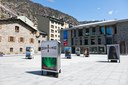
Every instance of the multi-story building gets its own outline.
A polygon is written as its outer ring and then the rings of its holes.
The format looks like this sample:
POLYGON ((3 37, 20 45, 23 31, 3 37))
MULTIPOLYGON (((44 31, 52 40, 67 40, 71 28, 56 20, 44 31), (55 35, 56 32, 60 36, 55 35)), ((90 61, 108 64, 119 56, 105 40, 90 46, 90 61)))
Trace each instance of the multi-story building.
POLYGON ((41 31, 45 32, 47 35, 48 40, 56 40, 60 41, 60 29, 62 29, 69 28, 69 24, 65 22, 61 19, 58 19, 51 17, 38 16, 38 29, 41 31))
POLYGON ((41 36, 40 34, 37 29, 36 29, 30 25, 24 22, 23 20, 15 18, 12 18, 8 19, 0 20, 0 52, 3 52, 5 54, 21 54, 25 53, 26 49, 26 46, 30 46, 34 47, 35 52, 38 52, 39 44, 40 46, 39 42, 40 44, 39 40, 43 40, 44 39, 45 41, 45 37, 42 35, 45 35, 41 33, 41 36))
POLYGON ((73 47, 72 48, 72 53, 75 53, 75 49, 76 47, 80 47, 81 48, 81 52, 83 52, 84 47, 89 48, 91 54, 92 53, 107 53, 107 45, 112 44, 119 44, 120 48, 121 55, 122 54, 128 54, 128 19, 124 19, 122 20, 113 20, 98 22, 86 24, 80 25, 67 29, 65 29, 61 30, 61 40, 62 52, 64 52, 64 47, 67 46, 73 47))

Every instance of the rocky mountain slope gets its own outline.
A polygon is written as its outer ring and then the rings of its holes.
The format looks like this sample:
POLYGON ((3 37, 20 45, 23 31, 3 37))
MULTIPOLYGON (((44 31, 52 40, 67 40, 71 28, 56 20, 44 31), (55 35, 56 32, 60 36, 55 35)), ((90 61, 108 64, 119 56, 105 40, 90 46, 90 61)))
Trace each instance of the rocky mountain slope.
MULTIPOLYGON (((61 19, 63 18, 63 20, 72 24, 75 25, 79 24, 79 23, 76 19, 69 15, 61 12, 57 10, 47 7, 44 6, 40 4, 32 2, 31 0, 0 0, 0 4, 4 5, 4 6, 9 8, 10 9, 14 10, 16 13, 16 14, 21 16, 23 15, 27 17, 31 20, 36 24, 37 24, 37 16, 39 15, 46 16, 55 17, 61 19)), ((7 12, 3 9, 1 9, 0 18, 3 19, 1 18, 6 18, 10 17, 7 12)))

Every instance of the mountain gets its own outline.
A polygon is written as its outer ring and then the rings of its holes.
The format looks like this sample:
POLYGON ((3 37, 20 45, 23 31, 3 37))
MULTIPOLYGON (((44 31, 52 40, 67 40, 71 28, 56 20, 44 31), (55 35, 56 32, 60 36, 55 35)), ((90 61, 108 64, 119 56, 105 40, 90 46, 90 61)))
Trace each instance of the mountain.
MULTIPOLYGON (((27 17, 31 20, 36 24, 37 24, 37 16, 39 15, 46 16, 55 17, 60 19, 64 19, 63 20, 70 23, 74 25, 78 25, 79 23, 75 18, 67 14, 61 12, 57 10, 47 7, 44 6, 40 4, 32 2, 31 0, 0 0, 0 4, 1 4, 8 8, 14 12, 18 15, 23 16, 23 15, 27 17)), ((5 18, 9 18, 10 17, 8 13, 3 9, 0 10, 2 11, 0 15, 2 17, 0 17, 1 19, 5 18)))

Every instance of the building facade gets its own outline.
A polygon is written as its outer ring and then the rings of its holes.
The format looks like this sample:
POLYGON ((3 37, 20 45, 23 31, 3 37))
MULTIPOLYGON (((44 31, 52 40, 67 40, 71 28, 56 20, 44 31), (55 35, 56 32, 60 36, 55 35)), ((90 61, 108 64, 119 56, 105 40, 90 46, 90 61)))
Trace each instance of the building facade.
POLYGON ((65 29, 61 30, 61 38, 60 38, 61 40, 62 52, 64 52, 64 47, 68 46, 72 47, 72 53, 75 53, 75 49, 76 47, 80 47, 81 49, 81 53, 82 53, 84 48, 89 48, 90 52, 91 53, 102 54, 106 54, 107 52, 107 45, 114 44, 119 44, 120 46, 120 50, 121 54, 128 54, 128 19, 123 19, 125 20, 114 20, 98 22, 86 24, 80 25, 67 29, 65 29))
POLYGON ((65 22, 61 19, 57 19, 52 17, 48 17, 38 16, 38 29, 41 31, 45 32, 47 35, 48 40, 56 40, 60 41, 60 29, 62 29, 69 28, 69 24, 65 22))
POLYGON ((42 35, 38 36, 40 35, 37 35, 38 30, 32 27, 23 21, 19 19, 14 18, 10 18, 12 19, 0 20, 0 52, 3 52, 5 54, 22 54, 26 52, 26 48, 27 46, 31 46, 34 47, 35 53, 38 52, 39 44, 38 40, 42 40, 46 38, 42 37, 42 35))

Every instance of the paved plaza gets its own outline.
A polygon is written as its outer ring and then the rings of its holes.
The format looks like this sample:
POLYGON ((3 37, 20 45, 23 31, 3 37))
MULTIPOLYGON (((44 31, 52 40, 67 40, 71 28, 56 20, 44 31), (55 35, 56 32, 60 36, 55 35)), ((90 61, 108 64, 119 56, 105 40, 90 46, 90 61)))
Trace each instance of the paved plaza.
POLYGON ((40 56, 39 54, 34 56, 34 59, 25 59, 25 57, 24 55, 20 55, 16 56, 16 55, 0 57, 0 85, 128 85, 128 56, 126 55, 122 55, 121 58, 121 62, 119 63, 111 62, 107 62, 107 55, 97 55, 91 54, 90 57, 83 57, 83 55, 79 56, 77 56, 74 54, 72 54, 72 59, 65 59, 64 54, 61 55, 61 68, 62 72, 59 74, 59 78, 56 78, 52 76, 45 76, 41 75, 41 54, 40 56))

